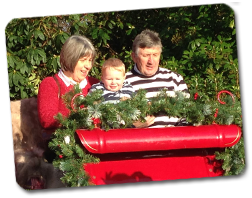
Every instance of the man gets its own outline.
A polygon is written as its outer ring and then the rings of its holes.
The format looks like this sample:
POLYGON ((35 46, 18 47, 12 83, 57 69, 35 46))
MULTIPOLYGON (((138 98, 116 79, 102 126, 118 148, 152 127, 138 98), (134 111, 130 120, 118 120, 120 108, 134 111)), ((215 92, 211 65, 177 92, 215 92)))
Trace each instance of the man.
MULTIPOLYGON (((128 82, 130 82, 135 90, 144 89, 147 91, 146 98, 150 98, 155 96, 159 93, 160 89, 166 88, 169 95, 174 95, 175 91, 181 91, 185 93, 189 96, 188 88, 181 75, 164 68, 159 67, 160 58, 162 51, 162 44, 160 39, 158 33, 147 29, 138 34, 133 42, 133 47, 131 56, 135 64, 132 70, 126 73, 126 78, 128 82)), ((138 122, 134 124, 137 128, 146 127, 155 127, 176 126, 185 124, 185 119, 182 119, 173 117, 169 117, 161 113, 155 116, 151 115, 146 117, 146 122, 144 123, 138 122)))

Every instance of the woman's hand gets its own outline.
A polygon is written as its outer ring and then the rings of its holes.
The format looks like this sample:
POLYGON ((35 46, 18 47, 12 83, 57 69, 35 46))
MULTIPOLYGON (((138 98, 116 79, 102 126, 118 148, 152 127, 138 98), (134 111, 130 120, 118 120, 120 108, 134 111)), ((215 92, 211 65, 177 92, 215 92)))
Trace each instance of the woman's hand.
POLYGON ((132 124, 137 128, 144 128, 149 126, 153 124, 154 122, 155 117, 151 115, 150 115, 146 117, 145 118, 146 122, 137 121, 132 124))

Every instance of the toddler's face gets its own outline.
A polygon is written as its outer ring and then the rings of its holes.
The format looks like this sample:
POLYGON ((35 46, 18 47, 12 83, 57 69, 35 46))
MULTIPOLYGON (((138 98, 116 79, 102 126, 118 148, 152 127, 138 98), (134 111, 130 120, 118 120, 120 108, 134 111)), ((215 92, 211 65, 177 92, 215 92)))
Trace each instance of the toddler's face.
POLYGON ((103 74, 101 79, 104 84, 104 85, 107 90, 115 92, 121 89, 123 85, 123 83, 125 79, 125 75, 123 75, 123 72, 114 69, 108 68, 104 70, 103 74))

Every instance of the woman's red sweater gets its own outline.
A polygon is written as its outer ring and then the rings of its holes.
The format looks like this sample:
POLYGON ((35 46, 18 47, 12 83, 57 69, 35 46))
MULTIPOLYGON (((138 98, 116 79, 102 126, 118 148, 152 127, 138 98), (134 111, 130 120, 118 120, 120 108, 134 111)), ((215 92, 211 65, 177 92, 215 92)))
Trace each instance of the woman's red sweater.
MULTIPOLYGON (((38 109, 39 119, 41 124, 44 129, 54 129, 58 127, 59 125, 58 121, 53 117, 59 113, 60 113, 64 116, 68 116, 70 112, 67 108, 61 96, 69 92, 73 85, 71 85, 67 87, 61 78, 60 78, 57 73, 55 76, 58 80, 60 88, 60 97, 58 96, 59 90, 59 88, 56 81, 53 77, 46 77, 41 83, 39 87, 38 98, 38 109)), ((89 90, 92 85, 99 82, 100 81, 96 79, 91 77, 86 77, 87 81, 87 83, 86 87, 82 89, 82 92, 84 96, 86 96, 89 90)))

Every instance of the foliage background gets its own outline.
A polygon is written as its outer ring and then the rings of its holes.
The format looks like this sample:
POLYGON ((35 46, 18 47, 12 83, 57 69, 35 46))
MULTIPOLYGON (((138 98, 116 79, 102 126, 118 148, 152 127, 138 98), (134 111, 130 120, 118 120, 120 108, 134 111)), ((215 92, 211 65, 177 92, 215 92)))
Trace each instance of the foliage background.
POLYGON ((89 75, 100 78, 100 67, 103 61, 110 57, 117 57, 123 60, 128 70, 132 68, 133 63, 130 57, 132 42, 136 35, 144 29, 148 28, 159 33, 164 47, 160 65, 180 73, 184 78, 191 92, 202 92, 208 95, 211 99, 216 99, 217 92, 224 89, 232 92, 240 101, 240 93, 236 33, 235 18, 233 10, 228 6, 224 4, 211 4, 213 5, 190 6, 168 8, 96 13, 67 15, 50 16, 31 18, 21 18, 13 19, 5 28, 9 81, 10 99, 15 100, 35 96, 37 95, 39 84, 46 76, 50 76, 57 72, 60 68, 59 59, 59 54, 62 46, 65 41, 70 35, 77 34, 85 35, 90 38, 96 48, 98 54, 95 65, 89 75))
POLYGON ((5 31, 6 35, 6 41, 9 79, 10 97, 12 100, 36 96, 39 84, 46 76, 52 75, 58 71, 60 67, 59 60, 59 55, 62 45, 69 36, 75 34, 86 35, 93 43, 98 53, 95 66, 89 74, 99 79, 100 75, 100 67, 103 61, 110 57, 117 57, 123 60, 128 70, 132 67, 133 63, 130 57, 132 42, 136 35, 144 29, 148 28, 159 33, 164 47, 160 65, 180 73, 185 78, 190 90, 196 89, 204 92, 214 97, 218 91, 225 89, 230 91, 240 97, 235 21, 234 12, 230 7, 224 4, 212 4, 214 5, 191 6, 168 8, 125 11, 82 14, 13 19, 7 26, 5 31))

